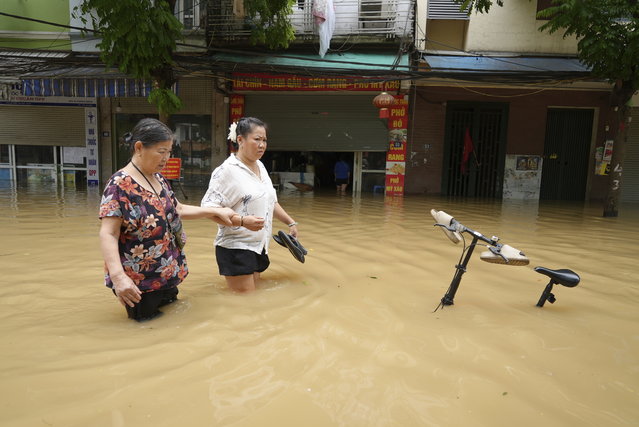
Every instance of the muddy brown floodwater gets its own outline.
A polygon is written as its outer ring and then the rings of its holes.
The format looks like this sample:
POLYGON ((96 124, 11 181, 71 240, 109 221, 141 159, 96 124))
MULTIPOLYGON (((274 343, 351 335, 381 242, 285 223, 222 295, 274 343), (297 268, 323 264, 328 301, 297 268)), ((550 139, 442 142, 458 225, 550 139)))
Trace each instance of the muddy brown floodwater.
MULTIPOLYGON (((300 240, 309 251, 305 265, 297 262, 283 247, 271 244, 271 263, 261 290, 247 296, 230 293, 217 273, 212 243, 216 225, 205 220, 185 222, 189 240, 186 249, 191 273, 181 288, 180 301, 166 308, 163 317, 141 324, 127 319, 124 310, 103 285, 97 214, 100 190, 0 188, 0 332, 0 425, 7 426, 367 426, 594 426, 639 425, 639 282, 636 271, 639 261, 639 206, 621 206, 619 219, 602 219, 600 204, 541 203, 464 200, 411 196, 394 200, 383 196, 339 197, 333 194, 281 193, 280 202, 300 224, 300 240), (474 254, 452 305, 433 312, 449 285, 461 250, 434 227, 430 208, 445 210, 469 227, 524 251, 531 260, 530 266, 516 267, 484 263, 474 254), (572 269, 582 277, 576 288, 555 287, 556 303, 535 307, 547 279, 532 270, 534 266, 572 269)), ((193 193, 187 202, 199 202, 200 194, 193 193)))

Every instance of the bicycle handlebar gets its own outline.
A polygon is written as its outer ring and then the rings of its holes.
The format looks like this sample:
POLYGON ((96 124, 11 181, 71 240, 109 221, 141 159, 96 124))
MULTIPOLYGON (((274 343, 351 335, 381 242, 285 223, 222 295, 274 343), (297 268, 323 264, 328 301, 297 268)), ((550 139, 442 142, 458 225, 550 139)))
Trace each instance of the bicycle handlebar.
POLYGON ((473 236, 474 241, 480 240, 488 244, 488 250, 479 255, 481 260, 491 263, 512 265, 519 266, 529 264, 529 260, 524 253, 508 245, 498 243, 499 238, 495 236, 488 238, 482 234, 465 226, 443 211, 438 211, 431 208, 431 214, 436 222, 435 226, 439 226, 449 239, 454 243, 458 243, 463 239, 461 233, 467 233, 473 236))

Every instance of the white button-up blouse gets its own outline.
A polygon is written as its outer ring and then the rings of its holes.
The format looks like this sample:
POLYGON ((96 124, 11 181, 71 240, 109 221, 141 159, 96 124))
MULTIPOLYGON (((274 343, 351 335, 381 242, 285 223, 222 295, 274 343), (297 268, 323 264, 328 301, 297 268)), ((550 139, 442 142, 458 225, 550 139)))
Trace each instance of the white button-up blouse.
POLYGON ((212 172, 208 189, 201 202, 201 207, 229 207, 242 216, 252 215, 264 218, 265 222, 264 228, 259 231, 251 231, 246 228, 218 225, 218 231, 215 241, 215 245, 231 249, 241 249, 250 250, 259 254, 264 250, 268 253, 268 248, 272 232, 272 227, 274 208, 277 199, 277 195, 267 171, 261 161, 257 161, 260 172, 259 177, 232 153, 223 163, 212 172))

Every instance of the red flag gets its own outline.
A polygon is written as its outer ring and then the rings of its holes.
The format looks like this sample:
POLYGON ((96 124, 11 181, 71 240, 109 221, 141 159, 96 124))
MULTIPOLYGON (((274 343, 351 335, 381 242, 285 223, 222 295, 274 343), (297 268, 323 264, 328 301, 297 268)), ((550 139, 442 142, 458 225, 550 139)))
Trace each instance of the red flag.
POLYGON ((468 169, 467 167, 469 158, 471 154, 474 150, 474 146, 470 135, 470 131, 467 126, 464 138, 464 145, 463 149, 462 160, 460 169, 462 174, 467 174, 468 169))

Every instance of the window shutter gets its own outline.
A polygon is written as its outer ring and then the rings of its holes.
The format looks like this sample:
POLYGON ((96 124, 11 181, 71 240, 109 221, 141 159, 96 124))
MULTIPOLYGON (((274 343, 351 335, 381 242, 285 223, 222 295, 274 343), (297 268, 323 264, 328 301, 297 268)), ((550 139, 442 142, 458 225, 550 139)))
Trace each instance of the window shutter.
POLYGON ((460 5, 451 0, 428 0, 428 19, 462 20, 470 20, 467 11, 460 11, 460 5))

